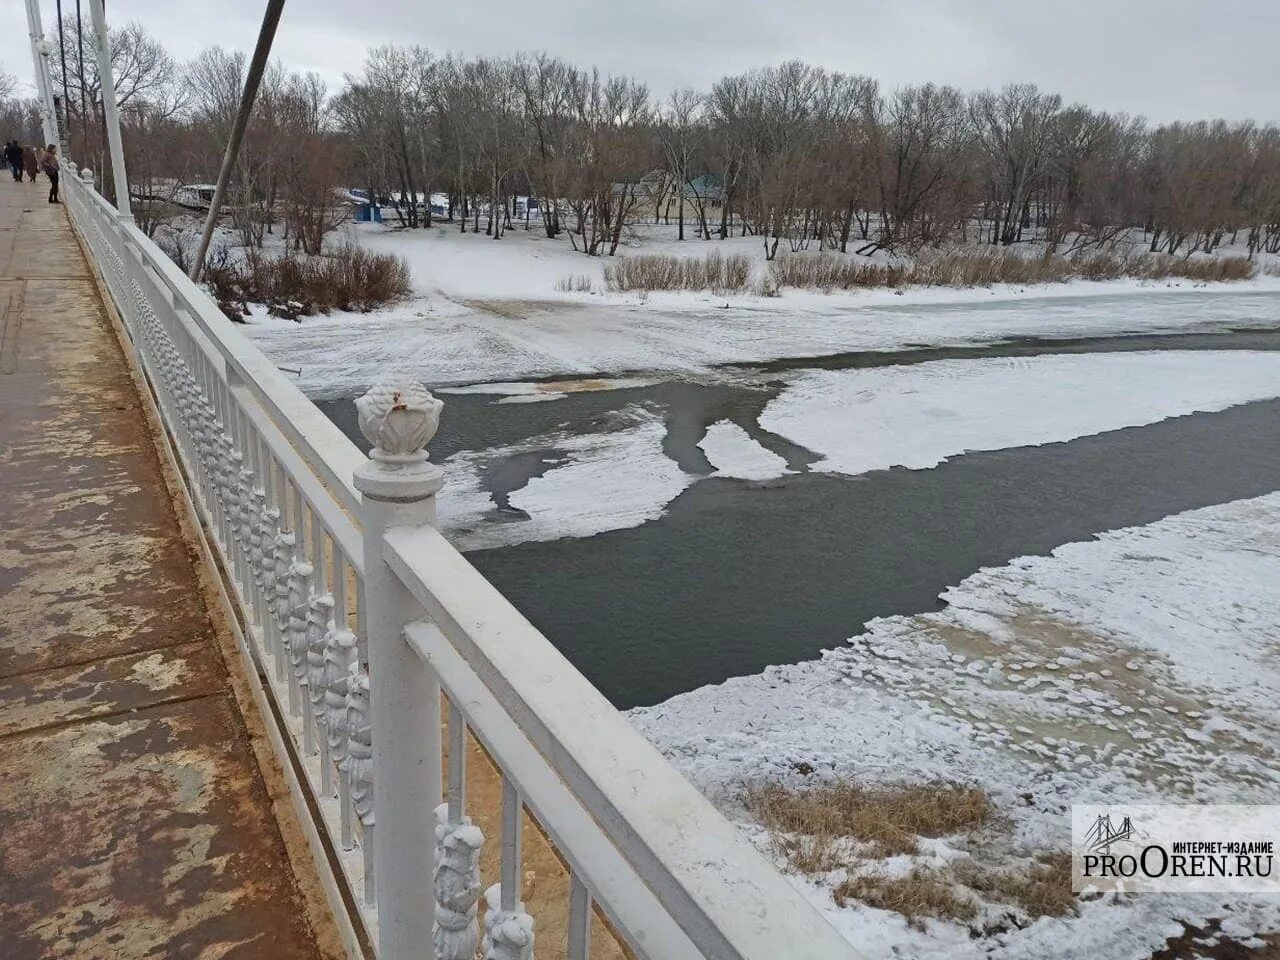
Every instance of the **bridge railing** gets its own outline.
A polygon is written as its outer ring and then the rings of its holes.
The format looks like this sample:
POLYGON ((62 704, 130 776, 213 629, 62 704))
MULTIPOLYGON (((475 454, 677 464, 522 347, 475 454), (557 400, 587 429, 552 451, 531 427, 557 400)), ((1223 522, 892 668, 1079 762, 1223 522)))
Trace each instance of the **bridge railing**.
MULTIPOLYGON (((569 871, 567 957, 587 960, 596 916, 634 957, 669 960, 701 957, 752 960, 840 960, 857 954, 818 913, 435 528, 435 496, 444 479, 425 454, 442 405, 417 383, 391 380, 357 400, 361 429, 375 446, 368 459, 226 319, 203 289, 192 283, 142 231, 118 215, 67 160, 64 192, 72 218, 127 330, 237 618, 243 646, 338 924, 352 955, 453 960, 531 958, 536 928, 522 901, 521 831, 527 811, 569 871), (497 881, 485 887, 478 867, 485 838, 468 816, 466 765, 471 742, 478 742, 502 779, 497 881)), ((542 944, 538 952, 554 957, 561 944, 542 944)))

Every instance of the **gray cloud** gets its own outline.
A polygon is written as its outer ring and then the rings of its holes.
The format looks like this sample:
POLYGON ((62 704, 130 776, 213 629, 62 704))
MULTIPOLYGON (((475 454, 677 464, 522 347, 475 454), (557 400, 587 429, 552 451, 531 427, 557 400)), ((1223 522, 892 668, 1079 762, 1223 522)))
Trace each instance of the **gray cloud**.
MULTIPOLYGON (((680 85, 704 88, 722 75, 793 58, 874 77, 887 87, 931 80, 970 89, 1025 80, 1097 108, 1146 115, 1157 121, 1214 117, 1280 122, 1280 71, 1275 70, 1280 24, 1280 4, 1270 0, 1078 0, 1070 5, 1057 0, 770 0, 658 0, 624 5, 568 0, 478 0, 430 6, 415 0, 296 0, 286 8, 275 50, 290 67, 318 71, 335 87, 344 73, 358 70, 369 45, 418 42, 435 50, 502 55, 519 50, 546 50, 580 64, 635 75, 660 94, 680 85)), ((256 35, 262 0, 107 0, 108 16, 112 21, 138 20, 182 60, 211 44, 250 50, 256 35)), ((32 75, 22 10, 12 3, 9 28, 0 35, 0 62, 24 82, 32 75)), ((47 26, 55 21, 53 1, 40 0, 47 26)))

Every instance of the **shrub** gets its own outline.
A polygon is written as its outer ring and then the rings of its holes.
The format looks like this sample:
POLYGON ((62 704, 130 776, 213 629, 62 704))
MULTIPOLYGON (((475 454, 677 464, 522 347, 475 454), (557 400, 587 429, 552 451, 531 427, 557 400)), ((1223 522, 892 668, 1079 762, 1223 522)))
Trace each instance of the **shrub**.
POLYGON ((556 284, 556 290, 560 292, 591 292, 594 286, 592 279, 589 275, 579 274, 560 278, 556 284))
POLYGON ((827 291, 875 288, 894 288, 909 285, 952 287, 987 286, 998 283, 1025 284, 1060 282, 1076 279, 1097 280, 1132 278, 1149 280, 1186 279, 1200 282, 1241 280, 1253 277, 1257 266, 1244 257, 1186 259, 1163 254, 1128 254, 1102 250, 1063 257, 1046 251, 1042 256, 1030 256, 1008 249, 964 249, 924 254, 905 265, 863 263, 835 256, 783 257, 770 264, 770 273, 776 285, 827 291))
POLYGON ((265 304, 271 314, 295 320, 302 316, 339 310, 366 312, 406 298, 411 290, 409 269, 402 258, 368 252, 357 246, 345 246, 332 255, 309 257, 290 255, 271 257, 252 250, 240 261, 233 261, 228 257, 212 258, 206 263, 204 279, 223 311, 233 320, 241 320, 248 311, 248 304, 265 304))
POLYGON ((709 290, 720 293, 741 292, 748 289, 751 277, 751 262, 749 257, 741 254, 724 255, 714 250, 702 257, 685 258, 666 255, 641 255, 624 257, 606 266, 604 276, 607 289, 613 292, 690 290, 697 291, 709 290))

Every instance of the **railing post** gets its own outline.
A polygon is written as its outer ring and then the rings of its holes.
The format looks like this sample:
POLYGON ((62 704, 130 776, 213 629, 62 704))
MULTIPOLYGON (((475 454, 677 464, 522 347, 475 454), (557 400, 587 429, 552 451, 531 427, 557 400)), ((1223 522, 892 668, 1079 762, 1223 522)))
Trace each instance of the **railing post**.
POLYGON ((370 460, 355 471, 355 485, 362 495, 363 561, 363 594, 360 599, 367 629, 373 758, 374 848, 373 868, 378 907, 380 960, 407 960, 422 957, 431 947, 436 901, 433 888, 435 866, 434 811, 442 797, 440 684, 402 636, 405 624, 421 617, 411 596, 384 560, 384 533, 389 527, 434 523, 436 515, 435 495, 443 483, 442 470, 427 461, 426 446, 436 430, 443 404, 412 379, 397 379, 376 386, 356 401, 361 431, 373 446, 370 460))

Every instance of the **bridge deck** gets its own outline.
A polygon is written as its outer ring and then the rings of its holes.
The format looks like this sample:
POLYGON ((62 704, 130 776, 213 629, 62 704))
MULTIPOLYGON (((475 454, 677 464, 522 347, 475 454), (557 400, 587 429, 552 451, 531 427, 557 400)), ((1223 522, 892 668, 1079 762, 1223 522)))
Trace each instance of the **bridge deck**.
POLYGON ((267 957, 278 960, 336 955, 327 917, 311 922, 261 770, 169 496, 135 385, 62 207, 47 205, 45 182, 19 184, 0 181, 0 837, 0 955, 16 957, 267 957))

